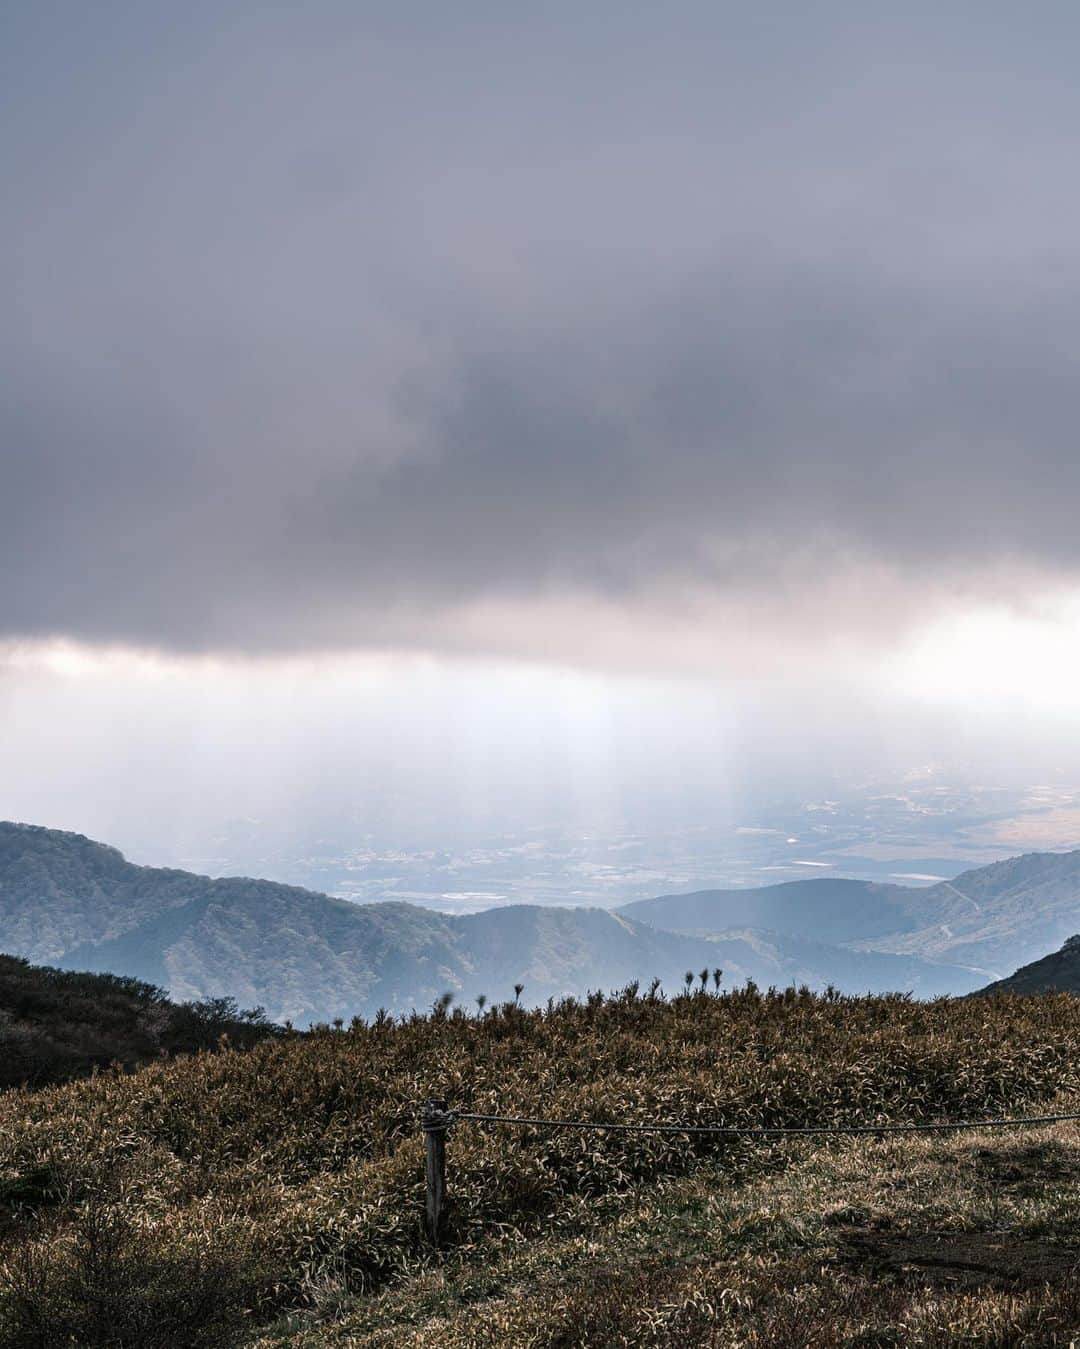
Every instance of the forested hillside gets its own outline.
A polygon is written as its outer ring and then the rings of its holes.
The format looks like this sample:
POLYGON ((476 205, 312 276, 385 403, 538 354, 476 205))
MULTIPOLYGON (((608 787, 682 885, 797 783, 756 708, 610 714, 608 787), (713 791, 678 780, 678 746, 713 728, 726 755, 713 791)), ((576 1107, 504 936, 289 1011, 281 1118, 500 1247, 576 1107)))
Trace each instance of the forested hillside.
POLYGON ((256 1009, 240 1010, 229 997, 179 1005, 170 1001, 160 988, 132 978, 33 966, 25 960, 0 954, 0 1089, 21 1085, 38 1086, 67 1080, 113 1064, 131 1068, 156 1058, 217 1047, 223 1035, 234 1048, 250 1045, 278 1030, 256 1009))

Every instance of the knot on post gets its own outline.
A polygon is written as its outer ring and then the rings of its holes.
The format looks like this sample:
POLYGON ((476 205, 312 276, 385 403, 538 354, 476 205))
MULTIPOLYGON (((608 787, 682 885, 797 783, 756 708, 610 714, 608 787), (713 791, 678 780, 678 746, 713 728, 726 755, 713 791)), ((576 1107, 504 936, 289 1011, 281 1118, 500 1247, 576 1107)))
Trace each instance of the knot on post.
POLYGON ((448 1110, 446 1100, 429 1099, 423 1103, 421 1114, 421 1126, 425 1133, 445 1133, 455 1121, 456 1117, 453 1111, 448 1110))

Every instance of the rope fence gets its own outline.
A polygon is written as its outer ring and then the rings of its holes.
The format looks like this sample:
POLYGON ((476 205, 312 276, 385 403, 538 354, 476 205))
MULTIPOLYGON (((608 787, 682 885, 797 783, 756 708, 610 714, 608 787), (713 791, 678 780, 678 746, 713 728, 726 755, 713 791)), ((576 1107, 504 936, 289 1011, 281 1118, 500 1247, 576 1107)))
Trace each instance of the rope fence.
POLYGON ((424 1105, 421 1117, 425 1143, 425 1163, 427 1187, 427 1229, 433 1244, 439 1246, 442 1237, 445 1202, 445 1148, 447 1132, 455 1125, 463 1122, 608 1132, 701 1135, 735 1138, 769 1138, 796 1136, 856 1136, 953 1132, 1037 1126, 1068 1122, 1080 1122, 1080 1113, 1071 1113, 961 1121, 865 1125, 786 1126, 691 1125, 656 1122, 636 1123, 549 1119, 452 1111, 442 1100, 428 1100, 424 1105))
POLYGON ((447 1112, 450 1125, 462 1121, 492 1123, 571 1129, 679 1134, 709 1134, 732 1137, 796 1136, 817 1135, 861 1135, 945 1131, 957 1131, 1037 1125, 1080 1120, 1080 1113, 985 1120, 935 1123, 817 1126, 708 1126, 655 1123, 631 1123, 555 1120, 479 1114, 464 1112, 447 1112))

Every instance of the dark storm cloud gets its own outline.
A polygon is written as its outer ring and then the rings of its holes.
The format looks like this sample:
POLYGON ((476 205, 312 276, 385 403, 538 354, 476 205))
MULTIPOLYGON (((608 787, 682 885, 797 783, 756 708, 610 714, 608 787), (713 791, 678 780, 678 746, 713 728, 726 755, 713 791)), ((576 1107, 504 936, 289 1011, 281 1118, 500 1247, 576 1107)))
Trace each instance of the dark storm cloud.
POLYGON ((1076 576, 1080 556, 1073 506, 1080 492, 1080 212, 1072 131, 1080 109, 1073 78, 1080 24, 1069 6, 1046 5, 1038 27, 1009 6, 955 5, 875 17, 866 6, 727 6, 549 8, 518 20, 487 6, 186 7, 183 17, 115 3, 96 10, 17 4, 7 22, 3 152, 7 187, 0 516, 0 633, 245 649, 452 640, 454 617, 476 606, 595 602, 656 614, 691 592, 699 603, 814 611, 835 630, 878 621, 873 589, 839 602, 851 575, 886 575, 914 608, 930 595, 1005 593, 1076 576))

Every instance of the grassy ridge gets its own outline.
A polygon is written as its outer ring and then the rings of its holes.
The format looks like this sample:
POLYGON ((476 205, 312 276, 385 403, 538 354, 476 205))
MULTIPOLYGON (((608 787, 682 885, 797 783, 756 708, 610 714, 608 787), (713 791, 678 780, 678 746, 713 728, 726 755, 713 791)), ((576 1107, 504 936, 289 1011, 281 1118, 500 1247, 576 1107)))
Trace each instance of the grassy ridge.
MULTIPOLYGON (((764 995, 752 989, 720 996, 697 993, 666 1000, 627 993, 533 1012, 503 1005, 481 1018, 442 1013, 260 1044, 244 1052, 203 1055, 39 1092, 12 1092, 0 1097, 0 1240, 12 1287, 27 1288, 26 1255, 32 1253, 39 1305, 85 1298, 86 1225, 101 1227, 120 1254, 136 1244, 147 1271, 127 1280, 144 1301, 196 1267, 214 1272, 224 1300, 251 1325, 313 1301, 328 1281, 347 1294, 366 1293, 416 1275, 432 1264, 419 1224, 424 1194, 417 1107, 427 1095, 444 1095, 456 1108, 568 1117, 729 1124, 863 1123, 982 1116, 1044 1108, 1059 1094, 1080 1093, 1080 1004, 1068 997, 915 1003, 902 998, 820 997, 792 990, 764 995)), ((450 1143, 451 1240, 460 1254, 542 1227, 549 1239, 580 1221, 583 1212, 719 1159, 728 1178, 751 1173, 782 1150, 717 1139, 565 1133, 459 1126, 450 1143)), ((0 1325, 17 1326, 18 1307, 0 1293, 0 1325)))

